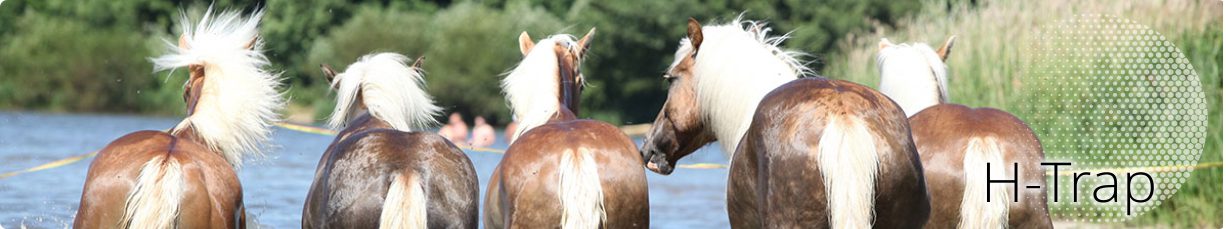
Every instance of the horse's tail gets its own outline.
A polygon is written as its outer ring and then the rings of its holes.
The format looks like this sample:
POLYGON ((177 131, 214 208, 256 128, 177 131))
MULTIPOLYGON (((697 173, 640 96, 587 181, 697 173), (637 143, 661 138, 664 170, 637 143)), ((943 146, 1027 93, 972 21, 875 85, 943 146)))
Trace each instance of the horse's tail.
POLYGON ((128 195, 125 203, 124 214, 119 228, 174 228, 179 215, 180 206, 186 187, 180 163, 168 155, 159 155, 151 159, 143 165, 136 183, 132 190, 128 195))
POLYGON ((991 137, 973 137, 968 142, 964 157, 963 166, 966 179, 961 206, 961 212, 959 224, 959 228, 1003 228, 1007 226, 1009 209, 1008 190, 1005 186, 998 185, 993 187, 989 186, 987 174, 1005 174, 1003 153, 995 138, 991 137))
POLYGON ((606 218, 603 200, 603 192, 597 170, 597 165, 590 152, 583 149, 578 150, 568 150, 562 154, 558 171, 559 180, 558 189, 559 200, 562 206, 561 220, 560 224, 562 228, 597 228, 601 226, 606 218))
POLYGON ((869 131, 864 121, 846 116, 832 115, 826 125, 819 141, 817 156, 820 172, 823 178, 830 217, 830 223, 833 228, 871 228, 873 223, 875 181, 878 171, 878 150, 873 136, 869 131))
POLYGON ((380 217, 380 228, 427 228, 427 200, 425 190, 420 177, 415 173, 399 173, 393 176, 392 181, 387 192, 380 217))

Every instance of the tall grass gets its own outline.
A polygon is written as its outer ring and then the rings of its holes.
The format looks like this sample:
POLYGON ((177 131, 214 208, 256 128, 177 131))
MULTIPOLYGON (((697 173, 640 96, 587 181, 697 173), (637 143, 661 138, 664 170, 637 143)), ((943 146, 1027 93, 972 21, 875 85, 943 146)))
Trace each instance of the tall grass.
MULTIPOLYGON (((841 45, 840 55, 826 58, 831 61, 823 75, 876 87, 879 81, 875 60, 878 41, 884 36, 895 42, 922 42, 936 46, 951 34, 960 37, 947 62, 951 71, 950 92, 951 102, 976 107, 994 107, 1008 111, 1033 124, 1038 117, 1026 116, 1035 113, 1035 94, 1027 63, 1033 63, 1028 50, 1036 33, 1042 31, 1042 27, 1079 14, 1105 14, 1139 23, 1159 32, 1187 57, 1198 74, 1208 109, 1208 126, 1201 163, 1221 161, 1222 118, 1221 114, 1222 38, 1221 3, 1216 1, 1138 1, 1132 2, 1039 0, 1035 1, 986 1, 975 7, 961 2, 927 1, 919 13, 899 21, 897 26, 892 28, 879 27, 873 32, 849 36, 841 45)), ((1219 167, 1194 171, 1180 190, 1155 209, 1126 223, 1133 225, 1163 225, 1183 227, 1221 227, 1222 171, 1219 167)), ((1054 129, 1050 126, 1032 126, 1035 130, 1054 129)), ((1094 108, 1102 105, 1082 102, 1084 107, 1094 108)), ((1040 132, 1045 144, 1050 143, 1040 132)), ((1050 151, 1053 145, 1044 145, 1050 151)))

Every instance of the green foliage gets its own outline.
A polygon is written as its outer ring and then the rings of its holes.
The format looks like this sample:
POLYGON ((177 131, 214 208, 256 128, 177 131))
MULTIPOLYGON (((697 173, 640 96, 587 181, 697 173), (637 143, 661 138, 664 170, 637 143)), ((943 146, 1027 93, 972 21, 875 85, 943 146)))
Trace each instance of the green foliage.
MULTIPOLYGON (((363 54, 390 50, 412 56, 425 55, 429 90, 447 110, 489 117, 496 123, 506 123, 508 114, 499 86, 501 75, 519 61, 515 36, 525 30, 538 39, 556 33, 580 34, 593 27, 598 28, 590 54, 583 66, 589 85, 583 96, 584 116, 620 124, 650 122, 664 100, 665 84, 659 78, 684 32, 686 18, 694 17, 706 22, 725 22, 744 12, 747 19, 769 20, 780 34, 791 31, 793 39, 784 45, 813 53, 820 60, 847 34, 879 24, 893 25, 894 18, 911 12, 915 3, 893 3, 886 1, 829 0, 815 3, 796 0, 739 1, 697 0, 662 1, 520 0, 466 1, 417 0, 407 1, 327 0, 307 2, 288 0, 240 1, 236 0, 171 2, 131 0, 42 1, 8 0, 0 10, 0 28, 16 28, 0 31, 0 44, 11 56, 54 47, 93 50, 74 53, 37 52, 50 60, 35 64, 36 58, 8 57, 5 71, 23 75, 32 72, 73 72, 66 69, 50 69, 53 63, 77 62, 79 66, 103 65, 148 82, 126 78, 123 86, 109 86, 107 90, 61 91, 63 87, 35 86, 43 84, 64 84, 105 85, 81 74, 60 73, 56 76, 37 79, 6 77, 11 83, 0 86, 0 103, 3 109, 43 109, 73 111, 124 111, 165 113, 179 110, 176 96, 170 96, 182 78, 154 81, 145 59, 161 47, 161 39, 177 35, 181 8, 195 19, 210 5, 217 9, 267 10, 261 29, 266 51, 274 68, 283 70, 292 103, 312 109, 316 118, 326 114, 332 104, 325 80, 319 77, 318 64, 325 62, 341 68, 363 54), (53 37, 74 35, 85 42, 67 42, 53 37), (142 93, 132 97, 130 90, 142 89, 142 93)), ((824 67, 821 60, 812 67, 824 67)))
POLYGON ((162 105, 173 104, 164 100, 150 99, 149 95, 157 95, 159 91, 154 89, 169 85, 150 75, 151 65, 144 59, 150 55, 148 39, 139 33, 133 33, 128 30, 114 27, 95 27, 89 20, 65 17, 52 17, 31 10, 18 17, 12 32, 23 35, 5 39, 0 49, 0 75, 5 75, 0 80, 0 107, 61 110, 126 111, 142 111, 167 112, 171 109, 161 109, 162 105))

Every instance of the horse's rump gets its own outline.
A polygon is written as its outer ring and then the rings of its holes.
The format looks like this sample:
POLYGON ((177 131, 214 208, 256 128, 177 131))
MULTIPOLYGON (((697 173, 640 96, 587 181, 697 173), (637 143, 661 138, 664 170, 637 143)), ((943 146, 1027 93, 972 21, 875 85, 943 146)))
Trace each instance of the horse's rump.
POLYGON ((442 138, 431 133, 405 132, 388 129, 375 129, 354 133, 336 142, 323 160, 308 196, 302 223, 308 227, 376 227, 380 225, 423 225, 468 228, 476 226, 477 212, 477 183, 474 168, 463 152, 442 138))
POLYGON ((1050 226, 1050 219, 1047 212, 1045 188, 1014 190, 1009 184, 987 184, 987 171, 991 171, 993 180, 1012 176, 1013 162, 1018 163, 1019 186, 1045 184, 1045 177, 1039 164, 1043 159, 1043 152, 1036 136, 1021 120, 1005 112, 989 108, 974 109, 954 104, 940 104, 921 111, 911 118, 915 142, 924 162, 928 186, 933 194, 933 219, 927 226, 942 227, 999 227, 1003 225, 1050 226), (1021 202, 1012 202, 1012 192, 1017 192, 1021 202))
MULTIPOLYGON (((749 174, 744 170, 756 170, 766 172, 757 176, 758 209, 762 214, 761 224, 778 226, 825 225, 836 227, 895 227, 918 226, 927 220, 928 197, 924 185, 921 166, 911 142, 905 116, 897 106, 886 97, 866 87, 845 81, 807 78, 790 82, 769 93, 759 105, 743 145, 737 153, 750 152, 756 155, 757 163, 734 161, 733 165, 750 165, 758 168, 733 168, 732 174, 749 174)), ((747 155, 738 159, 745 160, 755 155, 747 155)))
POLYGON ((519 226, 536 227, 602 226, 612 228, 645 228, 648 223, 647 193, 645 172, 641 168, 642 160, 631 141, 615 127, 604 123, 587 120, 576 120, 543 125, 525 132, 507 152, 492 178, 487 200, 487 225, 511 227, 519 226), (491 210, 488 206, 500 206, 491 210))

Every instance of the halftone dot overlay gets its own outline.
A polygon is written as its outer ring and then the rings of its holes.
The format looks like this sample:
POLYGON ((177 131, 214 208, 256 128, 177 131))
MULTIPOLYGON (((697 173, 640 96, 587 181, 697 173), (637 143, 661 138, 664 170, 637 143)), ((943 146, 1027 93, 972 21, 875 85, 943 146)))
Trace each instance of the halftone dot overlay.
POLYGON ((1087 14, 1056 21, 1037 30, 1032 42, 1027 49, 1029 58, 1024 86, 1029 91, 1023 111, 1042 142, 1047 162, 1072 162, 1073 166, 1060 166, 1061 174, 1047 175, 1048 204, 1053 218, 1093 222, 1119 222, 1138 216, 1155 207, 1177 192, 1199 160, 1204 147, 1207 124, 1207 105, 1199 76, 1183 53, 1161 34, 1141 23, 1108 15, 1087 14), (1153 184, 1141 176, 1128 183, 1128 175, 1144 171, 1153 176, 1153 184), (1098 197, 1116 196, 1114 200, 1100 203, 1094 199, 1096 188, 1098 197), (1073 173, 1090 172, 1074 186, 1073 173), (1148 201, 1129 201, 1128 188, 1137 199, 1152 195, 1148 201), (1108 176, 1095 176, 1101 172, 1109 172, 1117 176, 1114 181, 1108 176))

